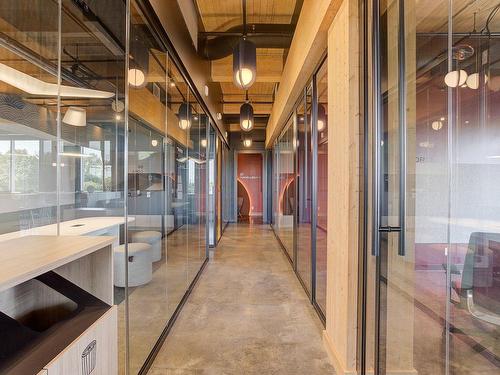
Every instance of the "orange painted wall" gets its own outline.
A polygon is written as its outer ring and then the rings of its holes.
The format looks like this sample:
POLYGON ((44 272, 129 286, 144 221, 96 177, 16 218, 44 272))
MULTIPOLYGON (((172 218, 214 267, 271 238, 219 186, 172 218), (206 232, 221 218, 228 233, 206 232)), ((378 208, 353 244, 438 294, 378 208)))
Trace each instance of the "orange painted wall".
MULTIPOLYGON (((246 190, 248 194, 250 202, 244 202, 244 206, 248 206, 249 215, 254 215, 258 216, 262 215, 263 209, 262 175, 262 154, 251 154, 239 153, 237 161, 238 171, 237 175, 238 180, 246 190)), ((243 198, 246 199, 245 195, 243 198)))

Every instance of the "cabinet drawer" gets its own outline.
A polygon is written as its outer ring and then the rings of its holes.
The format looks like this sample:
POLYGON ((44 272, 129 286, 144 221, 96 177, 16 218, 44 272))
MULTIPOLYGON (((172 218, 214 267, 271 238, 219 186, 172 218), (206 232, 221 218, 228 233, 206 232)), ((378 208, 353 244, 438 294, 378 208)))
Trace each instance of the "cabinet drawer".
POLYGON ((117 310, 115 305, 91 326, 79 337, 44 368, 47 375, 106 375, 117 374, 117 310))

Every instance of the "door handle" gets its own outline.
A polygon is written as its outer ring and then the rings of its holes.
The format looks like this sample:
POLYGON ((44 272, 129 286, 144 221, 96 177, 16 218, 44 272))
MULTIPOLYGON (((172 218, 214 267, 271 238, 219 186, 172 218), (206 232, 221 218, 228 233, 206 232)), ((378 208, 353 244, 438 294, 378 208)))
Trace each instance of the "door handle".
POLYGON ((399 190, 399 216, 400 230, 398 252, 398 256, 405 256, 406 208, 406 150, 407 127, 406 106, 407 91, 406 84, 406 58, 405 54, 406 50, 405 29, 405 15, 404 0, 399 0, 399 25, 398 40, 399 44, 398 57, 398 103, 399 125, 400 167, 399 190))

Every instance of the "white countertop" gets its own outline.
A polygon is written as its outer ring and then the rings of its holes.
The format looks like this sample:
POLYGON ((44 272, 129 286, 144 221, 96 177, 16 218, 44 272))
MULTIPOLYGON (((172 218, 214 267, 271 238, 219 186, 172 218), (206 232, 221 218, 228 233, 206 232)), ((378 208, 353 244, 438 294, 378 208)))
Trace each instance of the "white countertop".
POLYGON ((103 236, 27 236, 0 242, 0 292, 24 282, 56 268, 108 246, 112 245, 115 237, 103 236))
MULTIPOLYGON (((125 218, 121 216, 104 216, 100 217, 89 217, 60 222, 60 235, 65 236, 80 236, 92 234, 94 232, 105 230, 125 223, 125 218)), ((51 236, 57 235, 57 223, 28 229, 4 234, 0 235, 0 242, 26 236, 36 235, 51 236)), ((134 217, 128 217, 128 223, 135 221, 134 217)))

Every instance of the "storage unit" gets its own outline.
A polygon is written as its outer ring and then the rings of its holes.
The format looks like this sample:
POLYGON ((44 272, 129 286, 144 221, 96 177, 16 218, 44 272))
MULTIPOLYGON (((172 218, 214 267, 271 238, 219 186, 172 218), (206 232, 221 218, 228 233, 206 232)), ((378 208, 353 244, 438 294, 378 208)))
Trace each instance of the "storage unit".
POLYGON ((0 344, 0 373, 7 374, 90 375, 117 374, 117 313, 113 303, 113 268, 112 245, 115 237, 55 236, 27 236, 21 238, 0 242, 0 333, 2 337, 0 344))

